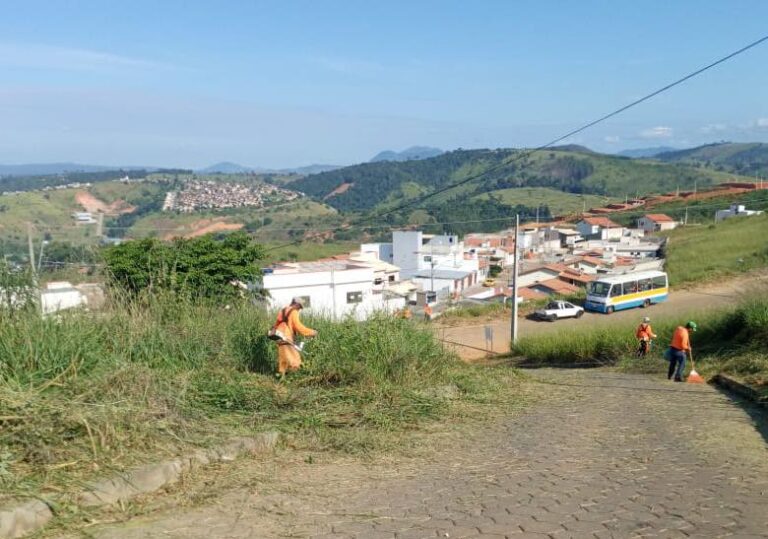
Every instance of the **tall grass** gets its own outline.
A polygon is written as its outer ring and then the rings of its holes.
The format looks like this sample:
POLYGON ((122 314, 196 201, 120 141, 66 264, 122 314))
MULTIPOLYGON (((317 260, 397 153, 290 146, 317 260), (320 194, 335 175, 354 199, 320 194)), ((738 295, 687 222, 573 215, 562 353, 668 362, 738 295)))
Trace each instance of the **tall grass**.
POLYGON ((116 299, 102 313, 72 312, 42 319, 36 311, 0 310, 0 448, 0 500, 5 492, 35 492, 47 485, 58 485, 69 473, 93 473, 94 467, 126 466, 151 454, 175 454, 184 447, 218 441, 227 435, 274 427, 317 447, 336 447, 353 452, 373 448, 380 433, 443 415, 450 405, 435 387, 457 386, 463 396, 479 390, 472 380, 483 375, 457 363, 426 327, 382 315, 362 323, 351 320, 336 322, 305 316, 305 323, 319 330, 319 337, 307 343, 304 367, 281 382, 275 378, 276 346, 265 337, 273 316, 246 302, 228 307, 167 296, 142 298, 127 304, 116 299))
MULTIPOLYGON (((698 331, 693 334, 691 340, 697 365, 704 374, 728 373, 740 376, 749 382, 768 391, 768 294, 763 290, 754 293, 729 310, 708 313, 694 317, 698 325, 698 331)), ((639 362, 635 357, 637 342, 634 336, 636 325, 632 323, 619 323, 610 326, 588 327, 567 331, 532 336, 522 339, 513 351, 527 363, 535 365, 574 366, 592 366, 621 364, 625 368, 647 371, 662 370, 666 364, 661 356, 668 346, 675 327, 683 321, 677 319, 654 319, 653 329, 659 336, 649 358, 639 362)))
POLYGON ((717 224, 685 227, 670 232, 667 252, 666 267, 673 285, 691 283, 768 266, 768 245, 765 240, 765 235, 768 228, 768 214, 759 216, 732 218, 717 224))

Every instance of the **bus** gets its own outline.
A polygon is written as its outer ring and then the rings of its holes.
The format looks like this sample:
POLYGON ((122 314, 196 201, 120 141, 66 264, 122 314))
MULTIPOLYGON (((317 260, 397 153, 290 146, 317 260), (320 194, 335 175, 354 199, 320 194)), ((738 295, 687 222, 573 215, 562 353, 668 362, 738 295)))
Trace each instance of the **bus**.
POLYGON ((669 290, 667 273, 660 271, 645 271, 619 275, 601 276, 589 284, 585 305, 586 310, 609 314, 617 310, 639 307, 648 307, 653 304, 667 300, 669 290))

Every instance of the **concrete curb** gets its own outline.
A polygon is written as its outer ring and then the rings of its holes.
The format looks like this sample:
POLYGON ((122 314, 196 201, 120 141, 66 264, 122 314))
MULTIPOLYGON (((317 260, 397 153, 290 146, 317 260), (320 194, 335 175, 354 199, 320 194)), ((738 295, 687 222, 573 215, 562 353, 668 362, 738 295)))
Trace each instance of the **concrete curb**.
POLYGON ((760 395, 758 391, 748 385, 741 382, 726 375, 718 374, 711 379, 714 383, 731 391, 761 406, 768 407, 768 399, 760 395))
MULTIPOLYGON (((120 503, 142 494, 151 493, 178 482, 183 474, 210 463, 232 461, 240 456, 248 454, 263 454, 273 451, 279 438, 278 432, 267 432, 251 438, 237 438, 219 447, 205 450, 200 450, 188 456, 136 468, 118 476, 89 483, 83 491, 73 496, 75 505, 91 508, 120 503)), ((0 539, 18 539, 43 527, 55 516, 50 506, 58 502, 53 500, 49 503, 39 500, 34 500, 9 508, 0 508, 0 539)))

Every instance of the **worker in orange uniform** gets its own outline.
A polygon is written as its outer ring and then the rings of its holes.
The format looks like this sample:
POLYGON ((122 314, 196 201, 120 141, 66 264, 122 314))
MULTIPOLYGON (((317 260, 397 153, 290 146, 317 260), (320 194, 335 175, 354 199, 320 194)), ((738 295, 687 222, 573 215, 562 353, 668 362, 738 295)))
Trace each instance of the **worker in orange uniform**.
POLYGON ((669 364, 668 375, 668 379, 672 379, 674 374, 674 382, 682 382, 684 373, 686 358, 691 356, 692 352, 690 342, 690 332, 695 332, 697 329, 697 324, 693 321, 688 321, 685 326, 679 326, 675 329, 668 353, 669 364))
POLYGON ((317 335, 317 331, 304 326, 300 320, 299 312, 303 309, 302 298, 293 298, 290 305, 282 309, 278 314, 277 319, 273 328, 273 332, 278 334, 280 338, 277 340, 278 352, 278 376, 283 376, 288 372, 297 371, 300 367, 302 362, 301 359, 300 348, 296 345, 295 338, 296 334, 306 337, 313 337, 317 335))
POLYGON ((430 321, 433 313, 432 307, 427 303, 426 302, 424 309, 424 313, 425 321, 430 321))
POLYGON ((649 350, 651 341, 657 337, 657 335, 653 333, 650 323, 650 317, 644 317, 643 322, 638 327, 636 331, 636 337, 639 341, 639 344, 637 352, 637 357, 644 357, 649 350))

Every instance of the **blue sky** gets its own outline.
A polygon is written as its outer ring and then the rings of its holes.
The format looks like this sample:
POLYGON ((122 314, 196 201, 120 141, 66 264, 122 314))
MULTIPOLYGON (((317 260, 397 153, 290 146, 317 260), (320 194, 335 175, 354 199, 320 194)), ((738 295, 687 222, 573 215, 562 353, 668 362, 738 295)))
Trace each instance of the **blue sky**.
MULTIPOLYGON (((5 1, 0 19, 0 163, 74 161, 87 163, 200 167, 223 159, 253 166, 284 167, 320 163, 345 164, 364 161, 380 150, 422 145, 452 148, 535 146, 545 142, 768 33, 768 3, 763 0, 589 1, 271 1, 5 1)), ((768 43, 572 140, 601 151, 663 145, 684 147, 717 140, 768 141, 768 43)))

